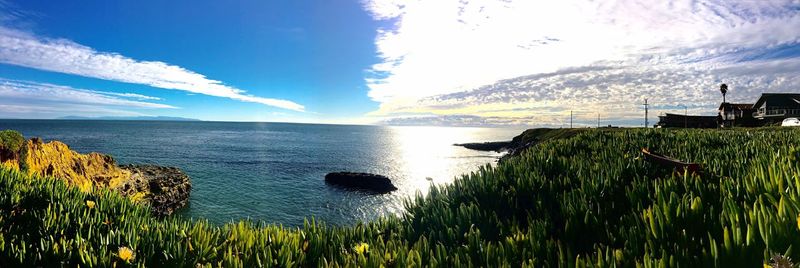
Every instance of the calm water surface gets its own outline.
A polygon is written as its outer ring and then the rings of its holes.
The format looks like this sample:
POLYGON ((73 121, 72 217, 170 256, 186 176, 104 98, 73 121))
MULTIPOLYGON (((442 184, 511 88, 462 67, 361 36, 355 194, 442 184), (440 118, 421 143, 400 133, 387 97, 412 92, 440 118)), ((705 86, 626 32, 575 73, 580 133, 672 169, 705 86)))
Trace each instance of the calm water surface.
POLYGON ((65 142, 74 150, 84 153, 95 151, 112 155, 120 163, 147 163, 179 167, 191 177, 193 186, 189 208, 181 210, 179 215, 196 218, 206 218, 215 223, 222 223, 247 218, 292 226, 301 225, 304 218, 313 217, 338 225, 347 225, 359 220, 372 220, 380 215, 402 213, 404 200, 419 192, 425 193, 431 183, 440 184, 452 182, 455 177, 475 171, 481 166, 495 162, 499 154, 491 152, 480 152, 452 146, 453 143, 507 140, 520 133, 521 129, 356 126, 270 123, 189 122, 46 120, 0 120, 0 129, 17 129, 27 137, 39 136, 46 140, 59 140, 65 142), (384 195, 372 195, 333 188, 324 183, 325 174, 336 171, 369 172, 389 176, 400 190, 384 195))

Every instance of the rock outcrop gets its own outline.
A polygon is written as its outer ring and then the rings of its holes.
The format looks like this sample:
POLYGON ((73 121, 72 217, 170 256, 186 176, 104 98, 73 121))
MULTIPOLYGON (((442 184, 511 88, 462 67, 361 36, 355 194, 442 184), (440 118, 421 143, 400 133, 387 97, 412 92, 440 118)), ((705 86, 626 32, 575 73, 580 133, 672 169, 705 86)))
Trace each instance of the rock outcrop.
POLYGON ((121 168, 131 173, 130 179, 121 185, 117 186, 116 190, 132 198, 133 200, 146 202, 150 205, 154 214, 161 216, 172 214, 177 209, 183 207, 187 204, 191 190, 191 185, 189 177, 184 172, 177 168, 173 167, 166 167, 151 165, 123 165, 121 168))
POLYGON ((397 190, 389 178, 385 176, 367 173, 341 172, 333 172, 335 173, 330 173, 325 176, 325 182, 329 184, 348 189, 359 190, 363 190, 378 193, 386 193, 397 190))
POLYGON ((501 141, 499 142, 493 142, 471 143, 466 143, 454 144, 454 146, 459 146, 464 147, 468 149, 483 151, 493 151, 500 152, 508 150, 513 145, 511 141, 501 141))
POLYGON ((456 146, 461 146, 470 149, 482 151, 488 151, 507 152, 497 161, 501 162, 519 155, 538 143, 550 140, 563 139, 571 137, 583 132, 587 129, 578 129, 574 128, 560 129, 536 128, 534 129, 528 129, 521 134, 515 137, 510 141, 489 142, 477 143, 469 143, 453 144, 456 146))
POLYGON ((97 153, 81 154, 73 151, 64 143, 57 141, 45 143, 40 138, 33 138, 26 141, 20 155, 20 169, 30 174, 36 174, 63 179, 85 191, 89 191, 94 187, 106 187, 113 188, 128 180, 131 176, 130 172, 119 168, 111 156, 97 153))
POLYGON ((148 165, 133 165, 119 166, 111 156, 98 153, 81 154, 71 150, 66 144, 58 141, 44 142, 38 138, 27 140, 18 132, 6 130, 0 132, 0 167, 19 170, 30 175, 36 174, 62 179, 84 191, 91 191, 96 188, 105 187, 119 192, 135 201, 145 203, 150 205, 154 214, 161 216, 168 215, 187 204, 191 189, 191 185, 189 177, 177 168, 148 165))

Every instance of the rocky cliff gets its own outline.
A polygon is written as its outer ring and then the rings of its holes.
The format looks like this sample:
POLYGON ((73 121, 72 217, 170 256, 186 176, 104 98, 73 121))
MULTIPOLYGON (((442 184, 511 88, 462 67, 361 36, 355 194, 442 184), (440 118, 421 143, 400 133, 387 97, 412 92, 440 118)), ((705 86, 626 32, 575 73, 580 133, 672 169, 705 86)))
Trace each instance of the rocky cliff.
POLYGON ((119 166, 111 156, 98 153, 81 154, 71 150, 66 144, 58 141, 44 142, 38 138, 26 140, 17 131, 0 131, 0 166, 7 168, 20 170, 29 174, 36 174, 63 179, 84 191, 91 191, 95 188, 104 187, 114 190, 136 201, 149 204, 156 215, 168 215, 187 204, 191 188, 189 177, 177 168, 162 167, 149 165, 139 166, 135 165, 119 166))
POLYGON ((57 141, 45 143, 40 138, 33 138, 26 141, 20 154, 20 169, 30 174, 38 174, 63 179, 85 191, 89 191, 94 187, 108 187, 113 188, 127 180, 131 177, 131 173, 118 167, 114 159, 110 156, 97 153, 81 154, 73 151, 64 143, 57 141))

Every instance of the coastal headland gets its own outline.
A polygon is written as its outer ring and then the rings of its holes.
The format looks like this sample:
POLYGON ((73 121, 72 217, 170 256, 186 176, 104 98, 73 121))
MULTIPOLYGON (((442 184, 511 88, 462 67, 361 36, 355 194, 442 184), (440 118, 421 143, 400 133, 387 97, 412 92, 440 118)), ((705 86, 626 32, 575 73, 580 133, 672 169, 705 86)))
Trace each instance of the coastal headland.
POLYGON ((191 190, 191 183, 189 177, 183 172, 176 168, 147 165, 118 165, 112 156, 94 152, 86 154, 81 154, 70 149, 68 145, 58 141, 45 142, 39 138, 25 139, 21 133, 11 130, 2 130, 0 134, 0 166, 25 173, 29 175, 38 175, 61 179, 85 192, 89 192, 97 188, 107 188, 117 192, 137 202, 149 205, 154 214, 160 216, 170 215, 176 210, 187 204, 191 190))

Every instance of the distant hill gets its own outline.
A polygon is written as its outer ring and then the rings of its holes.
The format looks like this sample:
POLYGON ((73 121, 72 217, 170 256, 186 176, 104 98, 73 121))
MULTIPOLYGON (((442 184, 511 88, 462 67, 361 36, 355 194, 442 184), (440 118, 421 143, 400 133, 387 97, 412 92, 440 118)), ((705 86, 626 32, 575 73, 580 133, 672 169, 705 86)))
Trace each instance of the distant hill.
POLYGON ((160 116, 108 116, 94 117, 72 116, 63 116, 56 119, 67 120, 120 120, 143 121, 202 121, 197 119, 178 117, 160 116))

